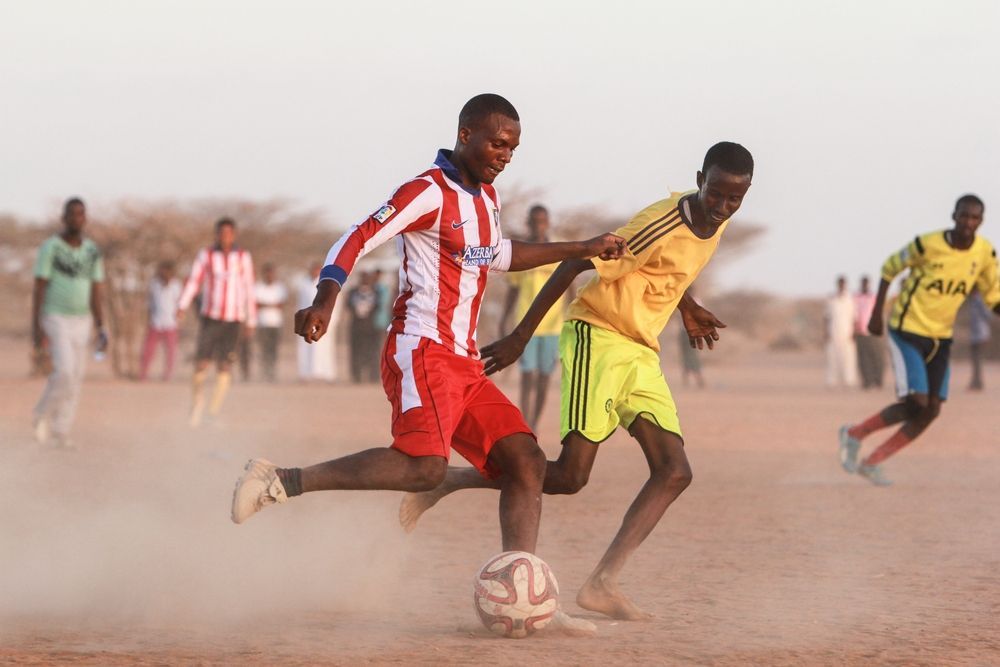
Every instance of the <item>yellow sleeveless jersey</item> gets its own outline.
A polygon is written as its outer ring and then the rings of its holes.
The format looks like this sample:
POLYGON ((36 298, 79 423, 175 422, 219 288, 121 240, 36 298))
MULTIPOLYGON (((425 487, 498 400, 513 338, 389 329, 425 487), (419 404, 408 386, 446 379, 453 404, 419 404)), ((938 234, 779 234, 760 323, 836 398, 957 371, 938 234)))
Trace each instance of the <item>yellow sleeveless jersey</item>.
POLYGON ((580 291, 568 310, 567 319, 581 320, 619 334, 659 352, 658 337, 685 292, 713 255, 729 220, 723 222, 711 238, 703 239, 695 235, 684 210, 683 199, 692 193, 672 193, 670 198, 655 203, 636 214, 630 222, 615 232, 627 240, 627 250, 621 259, 613 261, 594 260, 597 274, 580 291))
POLYGON ((887 259, 882 268, 882 279, 889 281, 908 268, 910 273, 904 278, 899 297, 893 305, 889 321, 891 328, 931 338, 951 339, 957 311, 975 286, 979 289, 987 306, 992 308, 1000 302, 1000 283, 998 277, 996 253, 988 240, 977 236, 969 250, 954 249, 947 241, 947 231, 936 231, 916 237, 904 248, 887 259))

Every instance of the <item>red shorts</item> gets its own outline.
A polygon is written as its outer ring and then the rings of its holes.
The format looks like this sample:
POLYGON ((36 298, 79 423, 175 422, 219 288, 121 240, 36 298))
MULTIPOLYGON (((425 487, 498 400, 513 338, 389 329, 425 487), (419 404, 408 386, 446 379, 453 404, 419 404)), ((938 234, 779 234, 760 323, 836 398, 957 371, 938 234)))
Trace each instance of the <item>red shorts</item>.
POLYGON ((404 334, 390 334, 383 350, 381 369, 383 387, 392 406, 392 447, 410 456, 441 456, 448 460, 451 447, 457 451, 486 477, 494 479, 500 472, 487 461, 495 441, 520 432, 535 436, 524 420, 521 413, 484 373, 482 361, 461 356, 426 338, 404 334))

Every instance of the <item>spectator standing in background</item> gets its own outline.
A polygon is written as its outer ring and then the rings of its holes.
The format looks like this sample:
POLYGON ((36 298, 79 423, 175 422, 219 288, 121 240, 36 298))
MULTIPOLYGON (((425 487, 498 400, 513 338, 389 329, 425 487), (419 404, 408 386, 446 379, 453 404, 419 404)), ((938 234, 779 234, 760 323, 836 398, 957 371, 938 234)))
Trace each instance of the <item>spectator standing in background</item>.
POLYGON ((144 382, 148 377, 148 373, 157 348, 162 345, 165 353, 162 380, 169 381, 173 371, 178 341, 177 311, 182 288, 180 281, 175 277, 175 264, 171 261, 163 261, 158 264, 156 272, 150 283, 148 298, 148 321, 147 330, 142 350, 139 379, 144 382))
POLYGON ((854 338, 854 330, 856 317, 854 300, 848 290, 845 276, 838 276, 837 281, 837 292, 827 299, 825 315, 825 336, 827 363, 826 380, 827 387, 857 387, 857 354, 854 338))
POLYGON ((352 381, 356 383, 378 382, 380 378, 379 351, 378 347, 379 339, 375 322, 377 312, 378 296, 375 286, 375 274, 371 272, 363 272, 357 285, 348 291, 346 296, 350 320, 349 335, 350 353, 350 369, 352 381))
POLYGON ((34 269, 34 285, 32 303, 32 336, 35 349, 48 349, 53 366, 42 395, 34 410, 34 430, 36 438, 41 444, 51 440, 56 447, 71 448, 69 433, 75 414, 83 381, 91 329, 91 318, 97 333, 97 352, 103 352, 108 342, 103 328, 101 289, 104 279, 103 261, 97 245, 82 234, 87 221, 85 204, 74 197, 65 203, 62 218, 63 232, 44 241, 39 250, 34 269))
POLYGON ((258 325, 256 336, 261 371, 266 382, 275 382, 278 351, 283 321, 283 308, 288 298, 288 292, 284 285, 276 280, 276 271, 273 264, 267 263, 262 268, 262 280, 255 285, 255 295, 258 311, 258 325))
MULTIPOLYGON (((336 350, 336 330, 341 308, 335 307, 332 313, 327 335, 310 345, 303 338, 297 341, 298 376, 301 381, 311 381, 334 382, 337 377, 336 350)), ((297 284, 297 304, 299 309, 311 307, 316 293, 320 272, 323 266, 319 261, 310 265, 309 274, 299 280, 297 284)))
POLYGON ((981 391, 984 387, 982 372, 983 351, 991 337, 991 314, 983 299, 982 294, 976 289, 969 298, 970 314, 970 354, 972 366, 972 378, 970 382, 969 389, 973 391, 981 391))
POLYGON ((882 342, 868 331, 868 326, 876 301, 876 296, 870 291, 870 281, 868 276, 862 276, 860 284, 860 290, 854 297, 855 312, 854 337, 862 388, 866 389, 882 386, 884 370, 884 350, 882 342))

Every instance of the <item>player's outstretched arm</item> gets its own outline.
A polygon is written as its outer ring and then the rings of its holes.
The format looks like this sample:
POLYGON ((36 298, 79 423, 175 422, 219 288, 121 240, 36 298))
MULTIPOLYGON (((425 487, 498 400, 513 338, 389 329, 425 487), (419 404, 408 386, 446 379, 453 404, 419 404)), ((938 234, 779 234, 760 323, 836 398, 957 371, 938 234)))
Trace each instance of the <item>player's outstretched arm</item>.
POLYGON ((678 305, 678 309, 681 313, 683 324, 688 335, 691 348, 702 349, 707 345, 708 349, 714 349, 714 343, 720 339, 717 329, 727 327, 715 315, 699 304, 685 292, 678 305))
POLYGON ((884 311, 885 303, 891 282, 882 277, 880 283, 872 313, 868 325, 868 329, 869 333, 875 336, 881 336, 884 332, 884 311))
POLYGON ((619 259, 625 251, 625 239, 615 234, 607 233, 584 241, 537 243, 511 241, 511 261, 508 271, 520 271, 571 259, 589 259, 597 257, 603 260, 619 259))
POLYGON ((300 336, 308 343, 316 342, 327 332, 336 300, 341 290, 341 286, 334 280, 321 280, 317 288, 317 293, 312 305, 296 312, 294 319, 295 333, 300 336))
POLYGON ((515 327, 512 333, 484 347, 481 351, 487 376, 497 372, 508 366, 521 356, 525 347, 539 324, 549 310, 572 283, 577 276, 585 270, 595 268, 590 259, 570 259, 562 262, 538 293, 524 317, 515 327))

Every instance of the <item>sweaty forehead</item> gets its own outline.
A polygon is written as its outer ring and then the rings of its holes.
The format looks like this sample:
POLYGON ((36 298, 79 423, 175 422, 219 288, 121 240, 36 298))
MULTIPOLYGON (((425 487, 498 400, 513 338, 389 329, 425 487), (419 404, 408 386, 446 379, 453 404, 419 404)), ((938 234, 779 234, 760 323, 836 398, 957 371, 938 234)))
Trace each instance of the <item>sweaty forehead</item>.
POLYGON ((707 186, 717 189, 729 191, 739 190, 746 191, 749 187, 751 183, 751 176, 748 174, 736 174, 725 171, 713 164, 705 175, 705 182, 707 186))
POLYGON ((982 206, 973 202, 964 202, 959 205, 956 212, 960 214, 964 214, 975 217, 982 217, 984 211, 982 206))
POLYGON ((503 138, 509 140, 517 140, 520 135, 520 122, 502 114, 496 113, 492 113, 479 121, 473 129, 483 133, 492 138, 503 138))

